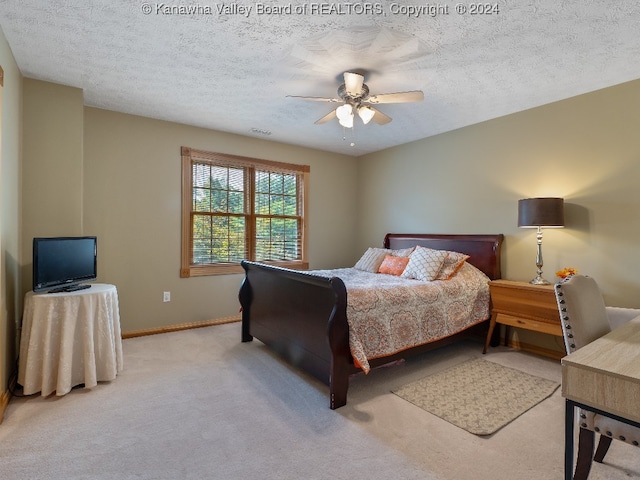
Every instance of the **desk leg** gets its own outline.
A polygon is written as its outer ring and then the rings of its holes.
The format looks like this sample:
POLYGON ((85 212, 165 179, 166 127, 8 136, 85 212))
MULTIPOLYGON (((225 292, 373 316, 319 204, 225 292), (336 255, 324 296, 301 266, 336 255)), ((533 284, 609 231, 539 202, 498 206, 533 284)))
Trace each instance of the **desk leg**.
POLYGON ((574 420, 575 416, 574 405, 571 400, 567 399, 566 401, 565 410, 565 468, 564 466, 565 473, 564 480, 572 480, 573 476, 573 460, 574 438, 574 420))

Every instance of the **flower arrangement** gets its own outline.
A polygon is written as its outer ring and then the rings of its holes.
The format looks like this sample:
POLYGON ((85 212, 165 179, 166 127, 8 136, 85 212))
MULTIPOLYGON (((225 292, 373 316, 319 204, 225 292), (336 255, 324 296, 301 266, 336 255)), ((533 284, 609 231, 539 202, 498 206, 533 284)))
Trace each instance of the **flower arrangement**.
POLYGON ((566 267, 556 272, 555 275, 560 278, 564 279, 570 276, 578 274, 578 270, 576 268, 570 267, 566 267))

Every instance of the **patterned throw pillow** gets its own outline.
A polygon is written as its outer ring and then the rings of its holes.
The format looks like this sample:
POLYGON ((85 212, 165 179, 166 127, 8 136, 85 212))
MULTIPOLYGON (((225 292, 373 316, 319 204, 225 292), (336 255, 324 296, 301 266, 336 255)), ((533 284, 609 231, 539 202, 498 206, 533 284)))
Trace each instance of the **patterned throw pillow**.
POLYGON ((355 265, 354 268, 372 273, 377 273, 386 255, 392 255, 398 257, 406 257, 410 255, 414 249, 413 247, 405 249, 393 250, 381 248, 369 247, 355 265))
POLYGON ((438 250, 417 246, 409 258, 409 262, 401 276, 405 278, 412 278, 424 281, 431 281, 435 279, 443 264, 444 260, 449 253, 446 251, 438 250))
POLYGON ((452 278, 464 264, 469 257, 469 255, 457 252, 449 251, 447 256, 444 261, 441 269, 438 273, 435 279, 438 280, 448 280, 452 278))
POLYGON ((379 268, 378 273, 382 273, 392 275, 399 276, 404 272, 405 268, 409 261, 409 257, 399 257, 390 255, 386 255, 384 259, 379 268))

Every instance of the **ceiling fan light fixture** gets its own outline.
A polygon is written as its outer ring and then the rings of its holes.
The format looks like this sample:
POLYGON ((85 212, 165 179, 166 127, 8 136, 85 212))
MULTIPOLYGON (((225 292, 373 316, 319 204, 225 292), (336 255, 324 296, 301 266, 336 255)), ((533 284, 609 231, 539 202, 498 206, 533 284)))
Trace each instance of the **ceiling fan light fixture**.
POLYGON ((350 116, 340 119, 339 120, 339 124, 346 128, 352 128, 353 126, 354 121, 354 117, 355 116, 351 115, 350 116))
POLYGON ((345 119, 351 116, 353 116, 353 109, 352 105, 348 104, 344 104, 336 109, 336 116, 341 120, 345 119))
POLYGON ((353 112, 353 106, 349 104, 344 104, 336 109, 336 115, 339 121, 340 125, 346 128, 352 128, 353 126, 354 115, 353 112))
POLYGON ((368 124, 375 114, 375 110, 368 106, 360 106, 358 109, 358 114, 364 124, 368 124))

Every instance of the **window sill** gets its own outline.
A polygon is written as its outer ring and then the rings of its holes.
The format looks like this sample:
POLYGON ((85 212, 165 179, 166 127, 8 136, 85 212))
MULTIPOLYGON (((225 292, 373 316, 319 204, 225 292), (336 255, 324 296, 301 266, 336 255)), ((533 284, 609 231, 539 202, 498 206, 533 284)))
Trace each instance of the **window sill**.
MULTIPOLYGON (((228 264, 218 264, 214 265, 210 264, 204 265, 193 265, 189 268, 181 270, 180 275, 181 278, 185 278, 201 276, 226 275, 231 274, 243 274, 244 270, 239 263, 230 263, 228 264)), ((298 261, 266 261, 261 263, 269 265, 297 270, 308 270, 309 266, 308 262, 298 261)))

